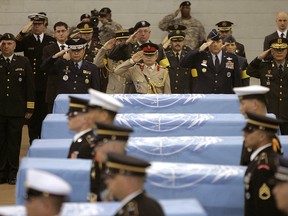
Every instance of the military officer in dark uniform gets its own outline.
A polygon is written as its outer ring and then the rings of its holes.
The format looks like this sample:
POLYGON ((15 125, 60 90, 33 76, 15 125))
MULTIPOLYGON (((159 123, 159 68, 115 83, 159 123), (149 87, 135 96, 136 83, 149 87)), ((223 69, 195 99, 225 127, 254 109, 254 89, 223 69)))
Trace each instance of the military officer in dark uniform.
POLYGON ((80 135, 74 137, 74 141, 71 146, 69 152, 68 158, 93 159, 93 150, 97 144, 97 136, 92 136, 91 130, 95 127, 95 122, 102 122, 108 124, 112 124, 117 113, 119 109, 123 107, 122 103, 110 96, 106 94, 93 89, 89 89, 90 98, 89 101, 78 99, 76 104, 74 103, 70 103, 71 110, 75 110, 78 106, 83 112, 79 112, 79 108, 76 112, 80 115, 75 117, 80 120, 70 118, 68 114, 69 124, 71 120, 71 126, 76 125, 78 127, 81 119, 82 123, 80 135), (86 138, 80 137, 83 133, 83 127, 86 132, 90 132, 84 137, 86 138))
POLYGON ((16 38, 10 33, 5 33, 0 40, 2 55, 0 55, 0 132, 0 184, 8 182, 10 184, 16 184, 16 177, 19 165, 19 159, 23 125, 25 119, 29 120, 34 112, 35 100, 35 90, 33 73, 29 61, 26 57, 15 55, 14 50, 16 46, 16 38))
POLYGON ((100 73, 98 68, 93 64, 83 59, 85 53, 85 49, 86 41, 82 39, 70 39, 65 42, 69 47, 68 54, 66 50, 63 50, 50 57, 44 61, 41 67, 47 69, 49 73, 57 75, 58 77, 57 94, 69 94, 73 93, 76 94, 87 93, 89 88, 100 90, 100 73))
POLYGON ((97 133, 97 143, 94 149, 94 160, 92 161, 90 183, 90 193, 88 197, 90 202, 99 201, 109 201, 109 196, 107 193, 107 187, 104 181, 105 181, 105 163, 104 163, 107 159, 107 154, 111 152, 125 154, 125 150, 126 146, 129 136, 129 134, 133 132, 133 129, 116 126, 112 124, 105 124, 96 122, 96 128, 95 132, 97 133))
POLYGON ((187 55, 183 57, 180 63, 180 66, 186 68, 193 68, 192 72, 193 82, 193 93, 218 94, 233 94, 233 87, 241 86, 241 74, 239 65, 238 60, 236 55, 222 51, 223 42, 218 32, 214 28, 207 36, 208 41, 204 43, 198 48, 190 51, 187 55), (209 51, 205 51, 208 47, 209 51))
MULTIPOLYGON (((184 32, 180 30, 179 25, 178 25, 173 28, 176 30, 171 31, 168 36, 168 40, 170 40, 170 46, 168 46, 165 50, 168 59, 170 64, 169 68, 168 66, 170 81, 171 93, 181 94, 185 94, 192 93, 192 79, 191 68, 184 68, 180 67, 180 60, 191 50, 188 46, 184 45, 185 34, 184 32)), ((187 27, 183 26, 185 30, 185 28, 187 27)))
MULTIPOLYGON (((227 35, 232 35, 232 25, 235 24, 229 21, 221 21, 216 24, 216 25, 219 32, 223 40, 227 35)), ((244 45, 236 41, 236 49, 235 53, 238 55, 243 57, 246 58, 245 50, 244 45)))
POLYGON ((108 156, 106 164, 106 183, 109 191, 114 199, 121 201, 121 207, 115 215, 116 216, 134 215, 143 216, 151 215, 156 216, 164 216, 164 212, 158 202, 154 199, 148 196, 144 190, 144 185, 146 177, 146 168, 151 165, 146 161, 133 157, 122 154, 112 153, 108 153, 108 156))
MULTIPOLYGON (((271 89, 267 95, 267 107, 268 113, 275 113, 276 117, 286 121, 288 120, 288 63, 286 59, 288 43, 288 39, 284 38, 278 38, 270 41, 270 49, 263 52, 248 65, 247 72, 248 76, 254 77, 260 79, 261 85, 271 89), (270 51, 273 58, 273 60, 265 61, 261 61, 268 55, 270 51)), ((282 136, 288 134, 288 123, 282 123, 280 127, 282 136)))
POLYGON ((68 157, 69 158, 78 158, 91 159, 91 153, 90 148, 82 148, 83 145, 88 146, 92 145, 92 142, 95 136, 93 132, 93 129, 87 120, 87 116, 86 114, 88 111, 88 106, 89 100, 78 98, 72 96, 68 96, 70 97, 69 110, 67 114, 68 118, 68 121, 69 129, 75 131, 76 133, 73 138, 73 140, 69 150, 68 157), (79 150, 82 149, 81 151, 79 150))
POLYGON ((279 145, 279 140, 276 135, 279 125, 279 120, 247 112, 248 121, 246 125, 243 129, 246 148, 252 148, 251 161, 246 170, 244 179, 245 197, 245 201, 244 216, 254 216, 258 215, 265 216, 280 216, 281 212, 277 209, 274 197, 272 193, 273 188, 269 183, 270 178, 274 176, 278 162, 278 155, 276 152, 279 145))
MULTIPOLYGON (((90 22, 82 22, 78 24, 77 27, 79 29, 80 37, 86 40, 87 42, 86 46, 85 47, 85 52, 84 59, 90 62, 93 62, 96 55, 98 51, 102 46, 103 45, 93 39, 93 24, 90 22)), ((108 74, 106 70, 104 70, 100 69, 101 88, 99 89, 103 92, 107 92, 106 91, 108 80, 108 74)))
MULTIPOLYGON (((57 41, 57 42, 44 47, 43 51, 43 55, 42 57, 43 61, 53 55, 57 53, 61 50, 66 50, 68 49, 68 45, 66 43, 68 36, 69 33, 68 26, 66 23, 60 21, 60 22, 55 23, 54 28, 54 35, 57 41)), ((57 93, 57 75, 48 73, 47 82, 46 93, 45 100, 47 104, 49 113, 52 113, 53 109, 54 100, 55 100, 57 93)))
POLYGON ((35 110, 33 115, 28 123, 30 143, 31 144, 34 139, 39 138, 41 134, 42 122, 47 114, 48 113, 47 106, 45 99, 46 92, 47 74, 42 70, 40 68, 42 61, 43 48, 48 45, 55 42, 54 38, 45 34, 44 32, 46 28, 45 26, 46 18, 43 14, 33 14, 27 17, 30 18, 32 22, 25 26, 20 33, 16 36, 17 44, 15 52, 20 52, 24 51, 24 55, 29 59, 33 72, 34 76, 36 91, 35 110), (32 27, 32 34, 27 34, 32 27))
MULTIPOLYGON (((240 104, 240 111, 242 115, 246 118, 247 118, 246 112, 253 112, 253 113, 265 116, 267 114, 266 103, 266 95, 269 90, 269 88, 263 86, 257 85, 253 85, 251 86, 239 87, 233 88, 234 92, 238 96, 240 104)), ((243 142, 242 150, 241 154, 240 165, 242 165, 247 166, 250 162, 250 158, 252 151, 252 149, 248 148, 245 147, 245 143, 243 142)), ((283 150, 280 144, 279 149, 277 149, 277 154, 278 152, 281 156, 283 154, 283 150)))
POLYGON ((235 54, 236 54, 237 58, 238 58, 241 75, 241 80, 242 86, 249 86, 250 82, 250 78, 247 74, 246 72, 248 64, 247 60, 246 58, 239 55, 237 55, 236 50, 237 49, 236 44, 236 39, 231 35, 226 35, 224 39, 224 45, 223 49, 227 52, 229 52, 235 54))

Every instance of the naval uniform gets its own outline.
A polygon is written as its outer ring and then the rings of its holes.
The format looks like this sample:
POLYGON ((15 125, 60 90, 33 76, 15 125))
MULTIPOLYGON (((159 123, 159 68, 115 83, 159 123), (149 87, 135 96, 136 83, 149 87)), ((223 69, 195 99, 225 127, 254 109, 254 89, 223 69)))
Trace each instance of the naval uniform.
POLYGON ((199 52, 199 48, 194 50, 192 50, 181 60, 180 65, 185 68, 192 68, 193 84, 193 93, 210 94, 233 94, 233 87, 237 87, 241 86, 241 73, 238 60, 236 55, 222 51, 222 57, 218 71, 214 65, 211 52, 207 51, 199 52))
POLYGON ((47 75, 44 71, 39 68, 42 62, 42 58, 43 48, 48 45, 57 42, 54 38, 43 33, 43 38, 40 44, 33 34, 23 37, 20 33, 16 38, 16 47, 15 52, 24 52, 24 56, 28 58, 30 62, 34 76, 35 86, 36 89, 35 108, 33 115, 30 119, 28 123, 30 143, 31 144, 34 139, 40 138, 41 133, 42 123, 48 112, 47 107, 45 100, 46 88, 47 79, 47 75))
POLYGON ((116 216, 149 216, 147 215, 156 216, 164 216, 164 213, 161 207, 157 201, 150 197, 146 195, 146 193, 142 191, 141 191, 128 195, 132 198, 128 201, 127 201, 115 215, 116 216))
POLYGON ((35 95, 35 90, 33 73, 29 61, 26 57, 14 55, 8 64, 4 56, 0 54, 0 179, 15 179, 19 165, 19 158, 22 134, 22 129, 24 122, 25 113, 33 113, 34 109, 35 95))
POLYGON ((259 151, 260 152, 252 160, 249 164, 247 169, 245 173, 244 181, 245 193, 245 201, 244 216, 279 216, 283 214, 277 209, 273 194, 272 193, 272 187, 269 183, 269 179, 273 177, 275 172, 278 158, 277 154, 274 152, 271 145, 259 151))
POLYGON ((86 94, 89 88, 94 88, 92 89, 100 90, 100 73, 98 68, 93 64, 87 61, 83 60, 80 68, 76 68, 75 63, 71 60, 66 60, 62 58, 55 59, 51 56, 43 62, 42 67, 48 69, 49 73, 57 75, 58 84, 57 85, 57 94, 86 94))
POLYGON ((179 57, 177 57, 170 45, 165 51, 170 64, 169 68, 168 66, 170 80, 171 90, 172 93, 179 94, 187 94, 192 93, 192 79, 191 68, 184 68, 180 67, 180 61, 191 49, 187 46, 184 45, 179 55, 179 57))
MULTIPOLYGON (((249 65, 247 69, 247 74, 252 77, 260 79, 260 84, 271 89, 267 94, 267 112, 275 114, 277 118, 286 121, 288 120, 288 111, 287 113, 288 107, 288 63, 287 59, 283 65, 283 72, 280 74, 277 63, 274 61, 262 61, 257 58, 256 57, 249 65)), ((288 123, 284 123, 280 125, 281 133, 283 135, 288 135, 288 123)))

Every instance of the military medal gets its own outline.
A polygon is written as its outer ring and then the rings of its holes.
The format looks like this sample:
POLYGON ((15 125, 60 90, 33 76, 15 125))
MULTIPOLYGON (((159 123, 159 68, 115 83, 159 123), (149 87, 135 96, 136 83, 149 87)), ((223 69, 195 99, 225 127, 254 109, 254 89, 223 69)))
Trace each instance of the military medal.
POLYGON ((69 75, 64 75, 63 78, 64 81, 67 81, 69 77, 67 76, 69 75))
POLYGON ((208 70, 206 68, 202 68, 202 72, 206 72, 208 70))
POLYGON ((85 80, 85 84, 89 84, 89 79, 86 78, 85 80))
POLYGON ((232 61, 228 60, 228 57, 227 59, 228 61, 226 63, 226 68, 229 69, 234 69, 234 63, 232 61))
POLYGON ((22 82, 22 78, 21 77, 17 80, 20 82, 22 82))
MULTIPOLYGON (((207 67, 207 60, 202 60, 201 66, 202 65, 203 67, 207 67)), ((203 70, 203 72, 204 72, 204 71, 203 70)))
POLYGON ((231 72, 227 72, 227 76, 228 78, 231 77, 231 72))

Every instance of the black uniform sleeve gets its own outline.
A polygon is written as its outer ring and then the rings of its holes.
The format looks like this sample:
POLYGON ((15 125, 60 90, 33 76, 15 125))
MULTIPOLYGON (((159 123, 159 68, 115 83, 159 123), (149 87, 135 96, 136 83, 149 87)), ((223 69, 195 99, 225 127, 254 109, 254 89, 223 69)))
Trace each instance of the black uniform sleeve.
POLYGON ((113 47, 109 53, 108 52, 108 57, 113 60, 116 61, 122 60, 124 61, 130 58, 131 52, 129 50, 129 46, 133 45, 132 44, 128 44, 122 43, 120 44, 119 44, 113 47))
POLYGON ((260 67, 262 60, 261 60, 256 57, 252 62, 248 65, 246 73, 250 76, 252 77, 259 78, 260 78, 259 70, 258 70, 260 67))
POLYGON ((194 66, 194 62, 196 62, 196 60, 199 56, 200 55, 199 48, 195 48, 197 49, 192 50, 187 53, 188 54, 184 56, 180 62, 180 66, 184 68, 193 68, 194 66))
POLYGON ((24 57, 25 64, 26 78, 26 85, 27 89, 26 96, 27 97, 26 100, 27 105, 26 106, 26 112, 33 113, 33 112, 35 108, 35 90, 34 77, 30 63, 28 59, 29 58, 24 57))

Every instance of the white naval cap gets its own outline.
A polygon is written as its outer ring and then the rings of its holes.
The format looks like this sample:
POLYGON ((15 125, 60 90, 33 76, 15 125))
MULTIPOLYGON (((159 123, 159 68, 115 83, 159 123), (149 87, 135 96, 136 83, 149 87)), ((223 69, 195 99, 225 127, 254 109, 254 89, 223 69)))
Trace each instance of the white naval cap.
POLYGON ((48 172, 40 170, 32 169, 27 170, 25 185, 28 191, 30 189, 40 192, 41 192, 47 196, 49 195, 64 196, 65 196, 70 194, 72 190, 70 185, 64 180, 58 176, 48 172))
POLYGON ((120 102, 114 98, 105 93, 95 90, 90 88, 88 91, 90 95, 90 99, 89 104, 91 106, 98 106, 104 109, 115 112, 117 113, 119 109, 123 107, 124 105, 120 102))
POLYGON ((246 99, 258 99, 266 101, 265 100, 265 95, 270 89, 267 87, 262 86, 258 85, 250 85, 252 86, 238 87, 233 88, 233 90, 235 93, 239 98, 239 100, 246 99))

